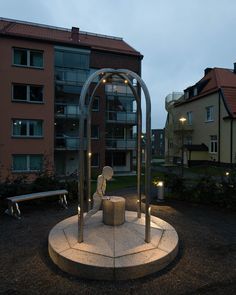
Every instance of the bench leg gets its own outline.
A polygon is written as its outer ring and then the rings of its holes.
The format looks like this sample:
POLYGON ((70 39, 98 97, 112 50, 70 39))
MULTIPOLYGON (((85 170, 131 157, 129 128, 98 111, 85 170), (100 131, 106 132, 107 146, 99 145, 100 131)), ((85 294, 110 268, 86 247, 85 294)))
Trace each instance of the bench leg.
POLYGON ((60 195, 59 200, 60 205, 66 209, 68 208, 67 199, 66 200, 66 195, 60 195))
POLYGON ((7 213, 9 215, 10 215, 18 219, 22 218, 21 217, 21 213, 19 208, 18 203, 14 202, 9 202, 8 205, 8 209, 4 212, 7 213))

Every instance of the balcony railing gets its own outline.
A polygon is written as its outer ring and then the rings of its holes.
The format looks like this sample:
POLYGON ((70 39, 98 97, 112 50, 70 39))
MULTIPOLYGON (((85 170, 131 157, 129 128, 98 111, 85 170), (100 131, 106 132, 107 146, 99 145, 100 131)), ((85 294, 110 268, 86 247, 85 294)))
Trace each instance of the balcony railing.
POLYGON ((174 126, 174 132, 185 132, 189 131, 190 132, 194 130, 193 125, 186 124, 182 125, 181 123, 176 123, 174 126))
POLYGON ((136 147, 136 140, 132 139, 127 140, 121 139, 106 139, 106 148, 109 149, 116 149, 120 150, 127 149, 135 149, 136 147))
MULTIPOLYGON (((56 137, 55 140, 55 149, 58 150, 77 150, 79 149, 79 145, 80 141, 79 142, 79 137, 67 137, 63 136, 65 137, 56 137)), ((87 143, 86 145, 86 140, 84 140, 84 149, 86 149, 87 143)))
POLYGON ((112 111, 108 111, 107 114, 107 122, 113 122, 128 124, 136 124, 137 120, 137 117, 135 112, 122 112, 112 111))
POLYGON ((78 105, 71 105, 60 103, 56 103, 55 106, 55 113, 56 117, 60 118, 78 118, 80 116, 80 112, 79 107, 78 105))

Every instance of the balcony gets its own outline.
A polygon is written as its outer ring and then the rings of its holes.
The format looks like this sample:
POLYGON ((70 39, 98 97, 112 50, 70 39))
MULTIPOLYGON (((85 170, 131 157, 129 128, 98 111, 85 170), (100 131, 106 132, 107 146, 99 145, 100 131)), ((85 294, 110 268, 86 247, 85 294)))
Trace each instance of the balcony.
POLYGON ((77 105, 70 104, 56 103, 55 106, 55 116, 58 118, 70 118, 74 119, 79 118, 80 114, 79 106, 77 105))
POLYGON ((106 148, 109 149, 125 150, 130 149, 136 149, 136 140, 132 139, 127 140, 121 139, 106 139, 106 148))
POLYGON ((179 132, 193 132, 194 130, 194 129, 193 125, 186 124, 182 125, 181 123, 176 123, 174 126, 174 132, 178 133, 179 132))
MULTIPOLYGON (((66 150, 71 151, 80 149, 79 148, 79 137, 73 137, 57 136, 55 139, 55 149, 58 150, 62 150, 62 151, 66 150)), ((86 140, 84 140, 84 149, 86 149, 86 140)))
POLYGON ((107 122, 111 123, 115 123, 132 124, 136 124, 137 120, 137 116, 135 112, 123 112, 111 111, 107 111, 107 122))

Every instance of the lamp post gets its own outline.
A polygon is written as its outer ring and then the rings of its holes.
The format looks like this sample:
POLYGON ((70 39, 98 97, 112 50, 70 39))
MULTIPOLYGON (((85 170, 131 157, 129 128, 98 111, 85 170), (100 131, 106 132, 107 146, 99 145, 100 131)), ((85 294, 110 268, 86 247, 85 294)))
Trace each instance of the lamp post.
POLYGON ((183 179, 184 173, 184 123, 186 122, 186 118, 185 117, 181 117, 179 120, 181 124, 181 140, 182 144, 181 153, 181 175, 183 179))

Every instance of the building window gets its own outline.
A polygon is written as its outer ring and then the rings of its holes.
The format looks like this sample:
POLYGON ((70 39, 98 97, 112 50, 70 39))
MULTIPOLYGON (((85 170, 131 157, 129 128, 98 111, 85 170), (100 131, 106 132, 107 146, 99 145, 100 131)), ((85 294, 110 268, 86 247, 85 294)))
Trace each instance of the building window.
POLYGON ((206 121, 209 122, 213 121, 213 106, 208 106, 210 107, 206 107, 206 121))
POLYGON ((90 51, 81 49, 68 49, 66 50, 57 48, 55 52, 55 65, 56 67, 73 68, 88 69, 89 71, 90 55, 90 51))
POLYGON ((99 111, 99 97, 94 97, 93 103, 92 106, 92 111, 99 111))
POLYGON ((185 144, 190 145, 192 145, 192 136, 187 136, 185 140, 185 144))
POLYGON ((217 153, 218 151, 218 146, 217 137, 216 135, 212 135, 211 137, 210 135, 210 153, 217 153))
POLYGON ((116 127, 113 127, 108 129, 107 131, 106 138, 115 139, 125 139, 125 128, 120 126, 116 127))
POLYGON ((91 130, 91 138, 94 139, 99 139, 99 126, 97 125, 92 125, 91 130))
POLYGON ((113 157, 113 165, 116 166, 126 166, 126 152, 114 152, 113 157))
POLYGON ((190 111, 191 112, 187 112, 187 123, 188 125, 192 125, 192 112, 190 111))
POLYGON ((91 162, 91 167, 99 167, 99 154, 97 153, 93 154, 92 153, 91 162))
POLYGON ((43 52, 41 51, 27 49, 21 48, 15 48, 13 49, 14 55, 13 60, 13 64, 18 66, 22 66, 38 68, 43 68, 43 52))
POLYGON ((185 91, 184 95, 185 99, 189 99, 189 91, 185 91))
POLYGON ((42 126, 43 122, 42 120, 29 120, 13 119, 12 122, 12 131, 13 129, 12 135, 15 137, 42 137, 43 135, 43 130, 42 126))
POLYGON ((13 165, 12 166, 12 170, 15 172, 33 172, 42 171, 43 157, 42 155, 13 155, 12 157, 12 161, 13 165))
POLYGON ((38 102, 42 102, 43 100, 43 86, 35 85, 14 84, 13 84, 12 91, 12 100, 17 101, 23 101, 36 103, 38 102))
POLYGON ((196 96, 198 95, 198 90, 196 86, 193 91, 193 95, 196 96))

